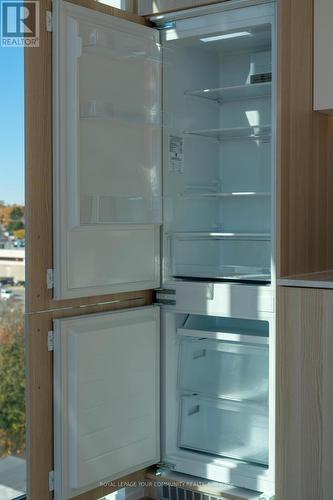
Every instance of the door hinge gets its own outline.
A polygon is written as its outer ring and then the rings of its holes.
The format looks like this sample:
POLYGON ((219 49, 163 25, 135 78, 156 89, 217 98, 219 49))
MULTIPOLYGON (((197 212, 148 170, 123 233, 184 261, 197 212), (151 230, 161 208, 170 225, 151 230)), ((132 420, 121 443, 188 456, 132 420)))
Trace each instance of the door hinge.
POLYGON ((47 10, 46 13, 46 31, 48 32, 52 32, 53 30, 53 19, 52 12, 47 10))
POLYGON ((48 334, 47 342, 48 346, 48 351, 54 351, 54 331, 49 331, 48 334))
POLYGON ((156 303, 160 304, 169 305, 176 305, 176 290, 174 289, 161 288, 156 290, 156 303))
POLYGON ((176 466, 175 464, 165 462, 161 462, 157 464, 156 465, 156 470, 155 474, 158 475, 159 475, 164 471, 171 470, 175 470, 176 466))
POLYGON ((156 27, 159 31, 161 31, 171 29, 175 29, 176 27, 176 21, 168 21, 163 24, 156 27))
POLYGON ((54 285, 54 270, 52 269, 47 269, 47 274, 46 278, 47 286, 48 289, 53 289, 54 285))
POLYGON ((54 491, 54 470, 50 470, 52 471, 49 471, 48 478, 48 484, 49 490, 50 492, 54 491))

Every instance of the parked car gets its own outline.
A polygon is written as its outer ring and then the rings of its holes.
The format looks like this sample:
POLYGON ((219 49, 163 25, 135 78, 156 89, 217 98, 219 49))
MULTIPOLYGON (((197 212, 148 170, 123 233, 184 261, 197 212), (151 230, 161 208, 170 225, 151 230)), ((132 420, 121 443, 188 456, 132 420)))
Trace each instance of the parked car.
POLYGON ((25 246, 25 240, 16 240, 14 243, 14 247, 19 248, 24 248, 25 246))
POLYGON ((0 285, 5 286, 5 285, 14 286, 14 278, 12 277, 0 277, 0 285))
POLYGON ((14 294, 13 293, 11 290, 5 288, 1 288, 0 293, 0 298, 3 300, 7 300, 13 297, 14 294))

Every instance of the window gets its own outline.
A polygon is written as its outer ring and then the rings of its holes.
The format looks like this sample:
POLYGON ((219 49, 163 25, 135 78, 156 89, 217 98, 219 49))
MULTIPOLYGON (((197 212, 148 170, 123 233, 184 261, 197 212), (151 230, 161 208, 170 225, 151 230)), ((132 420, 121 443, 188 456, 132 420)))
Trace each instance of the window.
POLYGON ((0 84, 0 104, 1 108, 0 123, 0 269, 0 498, 8 500, 22 497, 26 491, 25 426, 25 359, 24 336, 25 234, 24 203, 24 73, 23 48, 0 47, 0 65, 3 69, 0 84))

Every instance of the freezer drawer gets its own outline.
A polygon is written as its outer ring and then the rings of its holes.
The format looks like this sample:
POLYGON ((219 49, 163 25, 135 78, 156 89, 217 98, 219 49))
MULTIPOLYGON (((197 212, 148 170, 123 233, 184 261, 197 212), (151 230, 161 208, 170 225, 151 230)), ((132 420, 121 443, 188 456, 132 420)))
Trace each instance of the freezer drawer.
POLYGON ((269 359, 269 323, 265 321, 189 314, 181 327, 177 327, 177 335, 179 342, 178 386, 181 392, 188 391, 234 400, 250 400, 267 399, 268 395, 269 359))
POLYGON ((180 401, 179 447, 194 450, 216 455, 264 465, 268 465, 268 413, 265 406, 253 405, 222 400, 206 399, 196 396, 183 396, 180 401))
POLYGON ((268 345, 251 345, 243 343, 214 340, 184 338, 180 343, 179 370, 179 378, 178 383, 180 391, 189 391, 238 401, 255 400, 268 400, 268 345))

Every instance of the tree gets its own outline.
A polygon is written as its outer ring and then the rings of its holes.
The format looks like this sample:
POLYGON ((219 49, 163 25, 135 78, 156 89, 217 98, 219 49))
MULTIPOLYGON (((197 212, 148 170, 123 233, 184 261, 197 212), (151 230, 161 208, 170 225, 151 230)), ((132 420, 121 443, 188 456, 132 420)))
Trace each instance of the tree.
POLYGON ((0 224, 2 224, 6 227, 10 222, 20 220, 23 218, 24 214, 24 206, 18 205, 5 205, 4 203, 0 202, 0 224), (19 217, 19 219, 16 218, 19 217))
POLYGON ((12 234, 16 231, 18 231, 24 229, 24 224, 22 220, 24 213, 23 208, 20 206, 16 205, 13 207, 8 207, 6 208, 10 209, 9 214, 9 218, 6 222, 6 228, 9 233, 12 234))
POLYGON ((20 206, 16 206, 11 210, 10 215, 12 221, 21 221, 24 215, 22 208, 20 206))
POLYGON ((16 220, 9 222, 9 223, 6 227, 7 231, 12 234, 16 231, 18 231, 24 229, 24 225, 22 221, 18 220, 16 220))
POLYGON ((23 453, 25 446, 25 373, 24 332, 24 317, 22 309, 7 303, 4 313, 1 315, 0 334, 0 454, 23 453))
POLYGON ((13 232, 16 239, 21 240, 25 238, 25 229, 20 229, 18 230, 14 230, 13 232))
POLYGON ((4 204, 0 204, 0 223, 6 225, 10 222, 10 214, 11 208, 4 204))

